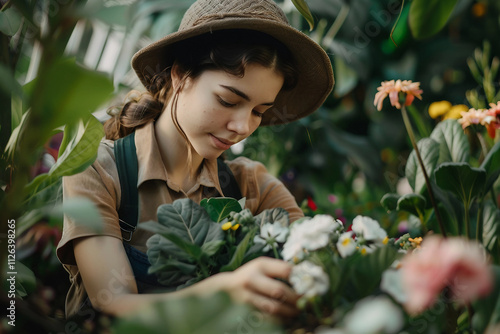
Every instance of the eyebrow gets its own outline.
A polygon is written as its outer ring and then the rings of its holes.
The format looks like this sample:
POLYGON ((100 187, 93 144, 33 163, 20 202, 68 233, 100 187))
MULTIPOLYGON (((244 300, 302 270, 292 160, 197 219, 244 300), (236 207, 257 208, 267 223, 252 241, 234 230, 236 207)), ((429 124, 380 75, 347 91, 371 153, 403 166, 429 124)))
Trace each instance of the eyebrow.
MULTIPOLYGON (((241 97, 247 101, 249 101, 251 100, 248 95, 234 87, 230 86, 223 85, 219 85, 224 88, 241 97)), ((272 102, 267 103, 263 103, 260 105, 270 106, 274 105, 274 101, 272 102)))

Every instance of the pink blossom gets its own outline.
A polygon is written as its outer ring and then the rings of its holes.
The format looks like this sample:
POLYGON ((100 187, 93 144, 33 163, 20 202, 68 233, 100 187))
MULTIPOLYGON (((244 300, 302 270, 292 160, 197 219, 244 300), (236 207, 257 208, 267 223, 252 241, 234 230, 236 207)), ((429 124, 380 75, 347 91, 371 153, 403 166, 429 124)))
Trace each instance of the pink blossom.
POLYGON ((459 113, 463 116, 458 121, 462 126, 463 129, 473 124, 480 124, 484 125, 485 123, 489 122, 489 118, 487 118, 488 115, 484 109, 478 109, 470 108, 469 111, 459 113))
POLYGON ((436 236, 428 236, 423 242, 421 248, 407 255, 402 261, 402 272, 403 286, 408 296, 404 308, 411 314, 418 314, 430 307, 436 302, 441 292, 446 287, 450 288, 451 296, 458 303, 465 304, 489 293, 493 286, 493 278, 486 259, 485 253, 477 243, 461 238, 444 238, 436 236))
POLYGON ((410 80, 404 80, 402 81, 398 79, 397 81, 393 81, 395 80, 381 82, 381 86, 377 88, 378 91, 375 96, 374 103, 379 111, 382 109, 382 105, 385 98, 389 96, 390 101, 391 105, 396 107, 397 109, 401 109, 401 105, 399 99, 399 92, 406 94, 405 101, 405 105, 407 106, 411 105, 415 97, 421 100, 422 99, 421 95, 423 91, 419 88, 420 84, 419 82, 413 82, 410 80))

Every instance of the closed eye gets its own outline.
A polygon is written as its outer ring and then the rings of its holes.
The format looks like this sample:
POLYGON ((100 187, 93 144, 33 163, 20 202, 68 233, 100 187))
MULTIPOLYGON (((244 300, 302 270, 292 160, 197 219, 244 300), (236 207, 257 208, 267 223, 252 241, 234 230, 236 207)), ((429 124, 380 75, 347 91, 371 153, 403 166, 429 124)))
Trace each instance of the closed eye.
POLYGON ((264 114, 264 113, 259 112, 255 110, 253 110, 253 114, 258 117, 262 118, 264 114))
POLYGON ((218 100, 221 105, 225 107, 232 107, 236 105, 226 101, 219 96, 218 95, 218 100))

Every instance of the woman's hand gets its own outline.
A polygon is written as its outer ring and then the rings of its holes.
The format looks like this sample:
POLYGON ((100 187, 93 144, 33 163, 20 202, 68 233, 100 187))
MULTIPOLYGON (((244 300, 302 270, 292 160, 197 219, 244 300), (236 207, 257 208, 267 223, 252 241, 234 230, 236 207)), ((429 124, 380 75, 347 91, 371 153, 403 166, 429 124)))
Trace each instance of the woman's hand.
POLYGON ((285 283, 276 279, 288 279, 291 269, 291 265, 281 260, 265 257, 260 257, 245 264, 233 272, 217 274, 199 283, 200 285, 208 284, 212 285, 212 290, 221 290, 226 292, 232 297, 234 301, 249 304, 264 312, 281 317, 291 317, 297 315, 298 311, 296 307, 296 302, 299 296, 285 283))

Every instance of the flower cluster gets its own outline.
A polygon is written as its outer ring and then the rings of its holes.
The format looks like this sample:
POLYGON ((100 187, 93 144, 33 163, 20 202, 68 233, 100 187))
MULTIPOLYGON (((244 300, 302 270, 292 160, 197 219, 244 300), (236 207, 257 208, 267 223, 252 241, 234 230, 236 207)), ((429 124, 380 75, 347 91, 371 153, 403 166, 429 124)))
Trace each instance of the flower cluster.
POLYGON ((496 130, 500 128, 500 101, 496 103, 491 103, 489 109, 478 109, 472 108, 465 112, 461 112, 462 117, 458 120, 462 127, 464 129, 474 124, 479 124, 485 126, 490 137, 495 139, 496 130))
POLYGON ((281 254, 284 260, 295 264, 290 276, 290 282, 296 291, 307 299, 325 294, 328 289, 329 279, 322 267, 328 267, 320 261, 313 261, 315 253, 326 249, 333 252, 333 256, 337 255, 341 258, 346 258, 357 252, 364 255, 372 252, 378 247, 385 245, 389 240, 386 231, 380 227, 378 222, 369 217, 361 216, 355 217, 350 228, 346 230, 342 222, 328 215, 318 214, 311 218, 307 217, 292 224, 281 254))

